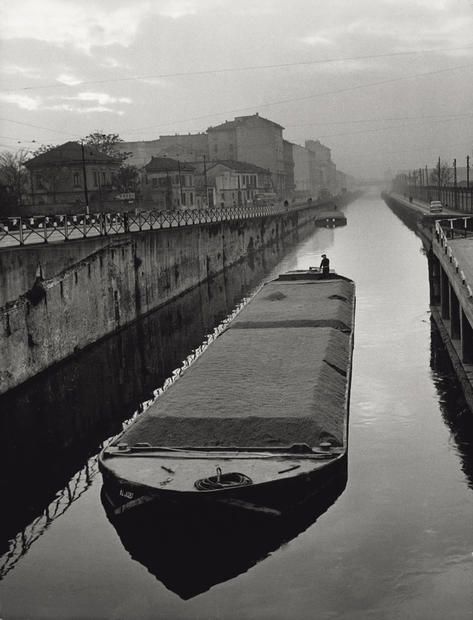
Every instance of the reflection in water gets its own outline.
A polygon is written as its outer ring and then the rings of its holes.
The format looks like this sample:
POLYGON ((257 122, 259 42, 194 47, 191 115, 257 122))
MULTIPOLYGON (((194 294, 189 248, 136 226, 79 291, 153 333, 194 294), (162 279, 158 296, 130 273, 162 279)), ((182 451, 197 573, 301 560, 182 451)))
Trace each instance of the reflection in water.
POLYGON ((267 248, 201 285, 130 326, 30 381, 0 398, 0 431, 3 441, 0 457, 0 494, 10 499, 4 508, 0 533, 0 576, 10 569, 30 545, 49 522, 63 512, 64 504, 70 505, 77 496, 78 480, 88 480, 95 475, 95 457, 104 440, 122 431, 122 423, 133 415, 153 394, 182 362, 233 309, 246 296, 254 289, 298 239, 298 233, 291 238, 267 248))
MULTIPOLYGON (((284 544, 295 538, 312 524, 333 505, 346 487, 347 479, 347 465, 345 460, 336 477, 331 479, 325 488, 319 492, 313 489, 313 494, 281 516, 271 516, 232 510, 198 517, 160 517, 159 512, 146 509, 129 512, 119 518, 108 515, 122 542, 132 558, 142 564, 169 589, 184 599, 190 599, 218 584, 227 581, 248 570, 284 544)), ((103 498, 104 507, 107 511, 108 502, 103 498)))
POLYGON ((451 433, 456 445, 462 464, 462 469, 467 479, 468 486, 473 490, 473 417, 464 398, 462 390, 441 337, 432 319, 431 330, 431 367, 433 371, 433 378, 439 397, 439 403, 442 416, 451 433))
POLYGON ((13 569, 17 563, 28 551, 33 543, 42 535, 55 519, 59 518, 78 499, 90 488, 93 480, 98 473, 98 461, 96 455, 86 462, 85 466, 73 475, 64 488, 57 492, 51 503, 16 535, 9 542, 7 551, 0 560, 0 580, 7 575, 9 571, 13 569))

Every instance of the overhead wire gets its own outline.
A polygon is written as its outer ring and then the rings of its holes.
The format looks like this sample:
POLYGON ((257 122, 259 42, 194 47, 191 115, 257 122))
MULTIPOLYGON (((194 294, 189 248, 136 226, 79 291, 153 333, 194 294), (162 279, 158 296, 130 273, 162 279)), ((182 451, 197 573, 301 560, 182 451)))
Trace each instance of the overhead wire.
POLYGON ((287 98, 259 104, 232 109, 221 112, 215 112, 170 122, 165 125, 154 125, 135 129, 127 132, 128 136, 152 129, 157 129, 170 126, 179 123, 188 122, 208 118, 212 118, 218 115, 239 113, 262 108, 314 99, 324 96, 345 93, 381 85, 395 83, 406 80, 449 72, 461 69, 469 69, 473 68, 472 64, 454 66, 427 72, 423 72, 389 79, 326 91, 304 96, 287 98))
POLYGON ((339 63, 340 62, 353 62, 361 60, 366 60, 414 55, 449 52, 473 49, 473 45, 463 46, 444 48, 435 48, 419 50, 411 50, 387 53, 312 60, 270 64, 262 65, 250 65, 246 66, 203 69, 192 71, 171 72, 156 74, 148 74, 91 80, 76 81, 69 83, 55 83, 39 85, 31 85, 20 87, 7 89, 2 92, 13 92, 23 90, 36 90, 54 88, 74 88, 80 86, 131 81, 137 81, 149 79, 164 79, 174 77, 187 77, 227 73, 274 69, 289 68, 299 66, 308 66, 339 63))

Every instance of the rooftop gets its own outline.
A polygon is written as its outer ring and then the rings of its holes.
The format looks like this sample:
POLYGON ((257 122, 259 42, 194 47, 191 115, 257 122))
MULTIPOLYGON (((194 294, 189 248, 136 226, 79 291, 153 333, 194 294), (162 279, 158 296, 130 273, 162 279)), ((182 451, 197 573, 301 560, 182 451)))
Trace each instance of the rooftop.
POLYGON ((275 122, 260 116, 257 112, 256 114, 252 115, 237 117, 232 121, 226 121, 223 123, 214 127, 209 127, 206 132, 217 131, 227 131, 235 129, 251 120, 259 119, 258 120, 271 125, 282 130, 285 128, 275 122))
POLYGON ((179 162, 178 160, 168 157, 152 157, 149 163, 145 165, 145 170, 148 172, 179 172, 177 171, 186 172, 195 172, 195 167, 185 162, 179 162))
POLYGON ((85 144, 83 150, 81 144, 78 142, 69 141, 35 157, 25 162, 25 167, 41 167, 51 165, 60 165, 90 163, 103 164, 116 164, 120 163, 116 159, 105 154, 93 146, 85 144))
POLYGON ((208 167, 209 171, 213 167, 220 165, 224 166, 237 172, 243 173, 264 174, 271 174, 269 170, 258 166, 251 163, 234 160, 216 160, 218 161, 211 162, 208 167))

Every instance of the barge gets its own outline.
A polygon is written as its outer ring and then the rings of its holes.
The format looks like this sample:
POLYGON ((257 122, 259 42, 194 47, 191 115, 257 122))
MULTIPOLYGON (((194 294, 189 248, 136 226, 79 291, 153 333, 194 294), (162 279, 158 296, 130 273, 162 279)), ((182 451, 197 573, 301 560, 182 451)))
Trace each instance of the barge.
POLYGON ((344 213, 340 211, 334 206, 334 208, 328 210, 324 210, 316 214, 314 223, 316 227, 335 228, 335 227, 344 226, 347 224, 347 219, 344 213))
POLYGON ((330 485, 346 467, 355 306, 355 286, 352 280, 334 273, 324 276, 315 268, 284 273, 263 287, 194 363, 143 413, 100 454, 99 463, 103 478, 103 497, 112 518, 152 506, 160 513, 177 511, 189 514, 200 510, 233 509, 276 516, 330 485))

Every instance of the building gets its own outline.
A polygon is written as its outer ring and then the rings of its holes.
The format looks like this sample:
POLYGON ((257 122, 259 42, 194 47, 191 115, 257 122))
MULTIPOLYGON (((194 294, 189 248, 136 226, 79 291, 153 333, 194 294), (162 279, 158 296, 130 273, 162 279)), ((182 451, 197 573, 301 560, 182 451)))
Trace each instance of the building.
POLYGON ((294 144, 286 140, 283 140, 283 153, 285 176, 285 198, 289 198, 293 197, 295 190, 295 165, 293 151, 294 144))
POLYGON ((327 191, 333 194, 337 194, 336 164, 331 160, 331 149, 323 144, 318 140, 305 140, 305 147, 310 153, 310 180, 313 193, 318 195, 322 191, 327 191))
POLYGON ((270 171, 274 190, 280 200, 286 194, 286 171, 282 133, 284 128, 280 125, 262 117, 257 112, 256 115, 237 117, 233 120, 214 127, 210 127, 207 131, 208 137, 209 160, 224 160, 248 162, 270 171))
POLYGON ((44 205, 57 204, 63 207, 72 204, 95 211, 99 211, 105 202, 113 199, 113 179, 120 166, 120 161, 101 152, 95 146, 85 145, 71 141, 52 149, 29 160, 24 164, 29 173, 29 189, 28 202, 32 205, 44 205))
POLYGON ((195 166, 167 157, 153 157, 144 167, 144 173, 142 183, 143 204, 150 209, 167 210, 182 208, 196 208, 195 166))
POLYGON ((299 198, 308 198, 317 195, 311 183, 312 179, 310 169, 310 164, 311 158, 309 150, 302 146, 293 143, 294 178, 295 190, 295 195, 299 198))
POLYGON ((224 160, 209 163, 206 170, 207 183, 215 189, 215 201, 217 206, 229 207, 236 206, 245 206, 276 199, 276 195, 272 191, 272 180, 270 171, 250 163, 231 160, 224 160))
POLYGON ((193 134, 186 134, 164 135, 155 140, 128 142, 120 142, 117 146, 118 150, 123 153, 131 153, 126 162, 138 168, 142 168, 149 162, 152 157, 169 157, 184 162, 203 161, 204 157, 208 160, 208 139, 207 134, 203 133, 193 134))

